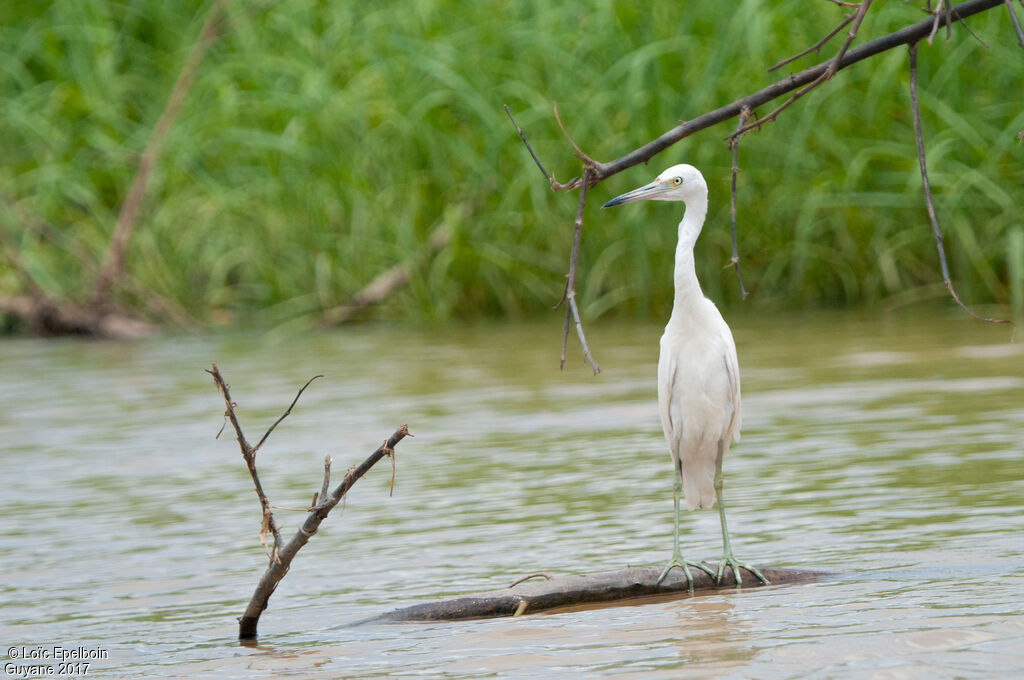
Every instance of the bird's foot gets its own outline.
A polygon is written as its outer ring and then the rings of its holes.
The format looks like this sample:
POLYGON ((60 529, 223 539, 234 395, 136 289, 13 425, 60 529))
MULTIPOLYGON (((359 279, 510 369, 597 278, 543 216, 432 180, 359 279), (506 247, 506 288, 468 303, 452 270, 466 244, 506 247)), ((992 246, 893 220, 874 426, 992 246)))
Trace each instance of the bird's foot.
POLYGON ((755 576, 765 585, 769 585, 770 581, 754 566, 744 563, 740 563, 729 553, 719 561, 718 569, 715 578, 717 584, 721 586, 724 575, 726 566, 731 568, 737 586, 742 586, 741 568, 746 570, 755 576))
POLYGON ((694 583, 692 574, 689 568, 691 566, 698 568, 707 573, 709 577, 715 578, 715 573, 706 565, 702 562, 686 560, 679 556, 676 556, 667 564, 656 582, 659 585, 673 568, 678 567, 685 573, 689 591, 693 593, 694 587, 694 583))

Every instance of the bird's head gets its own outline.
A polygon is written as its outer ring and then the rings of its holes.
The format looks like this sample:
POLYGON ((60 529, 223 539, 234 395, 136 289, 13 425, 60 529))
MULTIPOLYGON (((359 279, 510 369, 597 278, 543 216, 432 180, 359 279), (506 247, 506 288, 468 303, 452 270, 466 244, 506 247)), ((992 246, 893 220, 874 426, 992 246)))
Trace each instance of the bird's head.
POLYGON ((656 177, 653 182, 616 197, 604 204, 602 208, 610 207, 642 200, 681 201, 689 203, 692 199, 702 198, 706 199, 708 191, 706 183, 701 173, 693 166, 686 164, 679 164, 668 168, 656 177))

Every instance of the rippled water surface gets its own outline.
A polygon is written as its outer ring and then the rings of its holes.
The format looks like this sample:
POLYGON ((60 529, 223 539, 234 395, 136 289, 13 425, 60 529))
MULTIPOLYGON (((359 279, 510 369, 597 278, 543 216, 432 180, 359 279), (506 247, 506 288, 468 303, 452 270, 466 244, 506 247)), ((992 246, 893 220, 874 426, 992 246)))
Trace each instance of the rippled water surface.
MULTIPOLYGON (((277 340, 257 335, 164 339, 128 345, 75 341, 0 340, 0 654, 13 646, 101 648, 108 653, 88 674, 101 677, 359 677, 914 678, 1019 676, 1024 663, 1024 344, 1009 344, 1009 331, 960 318, 832 315, 770 319, 731 314, 743 376, 744 432, 724 465, 736 556, 763 565, 834 570, 836 578, 814 584, 733 590, 657 602, 485 621, 344 626, 401 605, 504 585, 529 572, 593 572, 667 561, 671 548, 671 467, 658 423, 655 390, 658 326, 594 325, 587 332, 604 372, 595 379, 578 361, 558 372, 560 321, 528 326, 484 326, 432 332, 372 327, 277 340), (238 646, 236 621, 266 563, 259 541, 259 508, 235 441, 215 438, 224 408, 204 368, 216 360, 231 384, 247 434, 254 439, 282 412, 306 378, 324 372, 259 454, 260 473, 275 505, 303 507, 319 487, 324 454, 333 455, 337 473, 360 461, 402 422, 417 436, 399 444, 394 497, 387 461, 361 481, 300 554, 263 615, 259 648, 238 646)), ((683 549, 689 557, 717 558, 721 549, 716 512, 686 516, 683 549)), ((303 515, 280 508, 276 513, 289 537, 303 515)))

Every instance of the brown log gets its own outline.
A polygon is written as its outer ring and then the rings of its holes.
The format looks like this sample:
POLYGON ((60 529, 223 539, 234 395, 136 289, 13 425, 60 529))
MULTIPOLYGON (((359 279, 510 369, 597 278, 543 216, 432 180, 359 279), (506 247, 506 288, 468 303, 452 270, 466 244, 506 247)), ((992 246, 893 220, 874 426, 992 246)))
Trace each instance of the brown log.
MULTIPOLYGON (((685 577, 679 569, 673 569, 659 585, 657 581, 663 568, 653 567, 629 567, 619 571, 577 575, 561 575, 542 581, 525 582, 506 588, 404 607, 357 623, 455 620, 514 616, 584 604, 621 603, 638 597, 664 595, 684 595, 688 593, 685 577)), ((759 567, 772 585, 814 582, 830 575, 819 571, 759 567)), ((721 586, 700 569, 691 569, 694 581, 694 592, 705 592, 736 587, 732 570, 726 569, 721 586)), ((761 581, 744 569, 742 573, 743 588, 762 587, 761 581)))

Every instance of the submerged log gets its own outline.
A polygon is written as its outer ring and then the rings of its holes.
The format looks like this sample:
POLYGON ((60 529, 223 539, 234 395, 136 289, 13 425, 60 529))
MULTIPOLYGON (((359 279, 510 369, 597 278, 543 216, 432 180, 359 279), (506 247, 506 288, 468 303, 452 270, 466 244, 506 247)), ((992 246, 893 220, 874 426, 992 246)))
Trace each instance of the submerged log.
MULTIPOLYGON (((383 622, 434 621, 515 616, 587 603, 607 603, 647 596, 684 594, 688 592, 685 576, 679 569, 673 569, 659 585, 657 581, 662 567, 630 567, 619 571, 551 577, 546 580, 519 583, 504 589, 483 592, 401 608, 358 623, 383 622)), ((827 572, 761 567, 762 572, 772 585, 815 581, 829 576, 827 572)), ((735 587, 735 580, 731 570, 726 570, 721 586, 701 570, 692 568, 695 592, 735 587)), ((762 586, 756 576, 742 569, 742 588, 762 586)))

